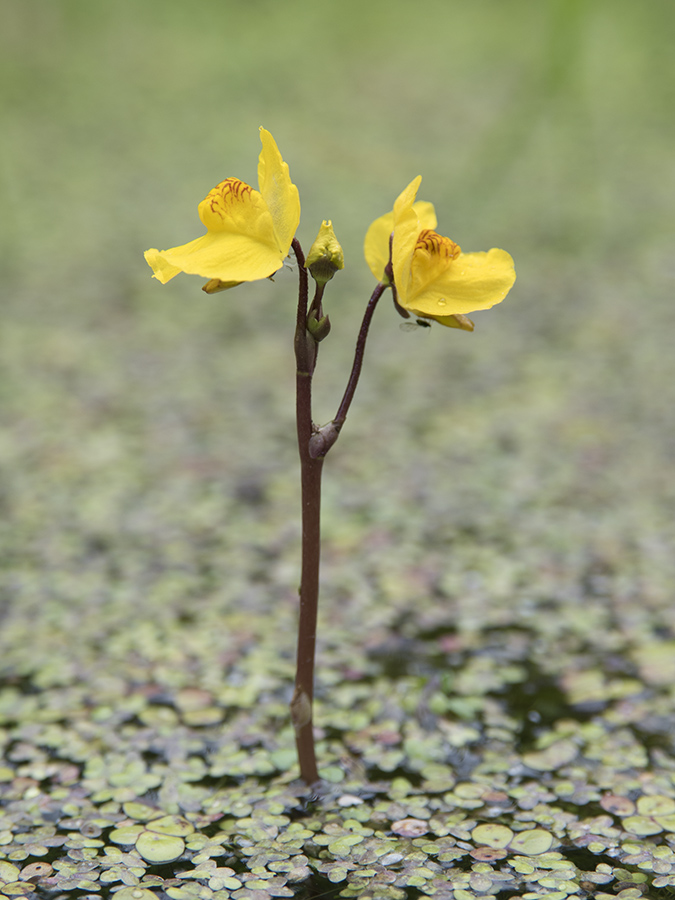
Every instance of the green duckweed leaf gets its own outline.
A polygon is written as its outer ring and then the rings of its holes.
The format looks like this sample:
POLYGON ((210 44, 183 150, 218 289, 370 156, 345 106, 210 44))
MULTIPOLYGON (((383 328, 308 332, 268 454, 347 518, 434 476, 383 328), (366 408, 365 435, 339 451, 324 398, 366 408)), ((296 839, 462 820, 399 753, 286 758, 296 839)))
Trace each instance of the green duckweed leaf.
POLYGON ((126 816, 127 816, 138 821, 147 821, 157 816, 157 809, 135 801, 130 801, 123 804, 122 808, 126 816))
POLYGON ((630 816, 622 819, 622 827, 627 831, 637 835, 644 836, 657 834, 663 831, 663 827, 654 820, 645 816, 630 816))
POLYGON ((536 856, 548 852, 553 844, 553 836, 548 832, 542 829, 533 829, 518 833, 514 836, 509 845, 510 850, 516 853, 529 856, 536 856))
POLYGON ((18 881, 20 873, 20 868, 14 864, 1 860, 0 861, 0 882, 7 884, 18 881))
POLYGON ((110 840, 117 844, 130 846, 135 844, 138 838, 143 832, 143 826, 125 826, 112 830, 109 836, 110 840))
POLYGON ((524 763, 531 768, 542 771, 548 771, 557 769, 572 762, 578 755, 578 748, 572 741, 566 740, 561 740, 553 743, 543 750, 526 753, 523 756, 524 763))
POLYGON ((496 824, 483 824, 476 827, 471 833, 472 839, 481 845, 496 849, 502 849, 508 846, 514 837, 513 831, 506 826, 500 825, 496 824))
POLYGON ((333 856, 340 857, 344 857, 349 856, 351 848, 357 844, 360 844, 364 839, 363 835, 355 834, 345 834, 330 842, 328 846, 328 850, 333 856))
POLYGON ((638 798, 637 803, 637 811, 640 816, 669 816, 675 814, 675 799, 669 796, 649 795, 638 798))
POLYGON ((146 825, 148 831, 155 832, 168 835, 184 837, 194 832, 194 826, 183 817, 175 816, 165 816, 148 822, 146 825))
POLYGON ((174 835, 156 833, 149 831, 144 831, 138 838, 135 845, 138 852, 146 861, 155 864, 172 862, 182 856, 185 850, 185 844, 182 838, 174 835))
POLYGON ((675 833, 675 815, 655 815, 653 818, 656 823, 662 827, 664 831, 671 833, 675 833))
POLYGON ((154 891, 141 887, 131 886, 122 888, 114 894, 115 900, 157 900, 157 895, 154 891))

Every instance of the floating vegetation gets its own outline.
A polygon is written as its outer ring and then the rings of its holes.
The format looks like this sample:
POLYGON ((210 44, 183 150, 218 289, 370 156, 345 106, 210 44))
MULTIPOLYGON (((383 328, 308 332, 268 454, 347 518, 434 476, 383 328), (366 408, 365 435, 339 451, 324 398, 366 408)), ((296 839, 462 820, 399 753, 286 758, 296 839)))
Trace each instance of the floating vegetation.
MULTIPOLYGON (((297 531, 282 472, 265 471, 261 460, 250 477, 273 505, 221 485, 222 474, 189 473, 189 450, 180 441, 157 460, 122 449, 106 479, 100 477, 111 449, 91 457, 89 475, 82 471, 83 445, 63 434, 40 463, 44 477, 58 477, 59 489, 36 494, 27 474, 13 482, 14 529, 5 529, 5 576, 16 599, 6 605, 0 642, 0 898, 114 897, 118 900, 370 896, 399 900, 521 896, 527 898, 666 896, 675 886, 675 726, 671 672, 673 571, 669 531, 655 506, 638 546, 628 524, 644 512, 644 493, 603 517, 583 491, 572 509, 521 494, 517 532, 509 526, 514 498, 504 485, 538 458, 480 456, 479 447, 492 439, 488 432, 460 438, 471 465, 456 460, 461 482, 440 502, 431 480, 421 476, 389 489, 363 501, 360 474, 342 495, 326 530, 328 595, 322 609, 317 719, 322 785, 315 794, 299 784, 287 707, 293 672, 297 531), (235 538, 224 524, 235 518, 241 526, 235 538), (471 501, 452 505, 456 490, 471 501)), ((84 406, 73 413, 72 431, 105 442, 106 421, 84 406)), ((217 430, 199 385, 187 380, 182 408, 217 430)), ((545 430, 568 413, 546 405, 529 413, 545 430)), ((47 407, 62 400, 58 379, 46 377, 39 382, 47 407)), ((568 489, 582 490, 584 475, 573 467, 557 474, 568 489)), ((454 429, 437 423, 435 442, 455 446, 454 429)), ((88 372, 90 347, 77 343, 69 351, 88 372)), ((367 460, 363 464, 369 484, 386 476, 367 460)), ((140 359, 147 339, 134 337, 140 359)))
MULTIPOLYGON (((355 691, 358 680, 335 686, 337 706, 346 712, 330 723, 330 703, 324 706, 322 754, 331 761, 322 789, 313 795, 286 770, 293 757, 289 726, 270 727, 282 701, 263 679, 258 688, 267 699, 251 711, 248 694, 239 708, 219 702, 218 688, 171 686, 167 675, 134 684, 103 677, 99 659, 97 682, 108 691, 97 698, 88 681, 75 675, 35 691, 29 678, 4 688, 0 702, 5 763, 0 773, 0 897, 107 896, 130 900, 235 897, 242 900, 300 896, 312 884, 342 897, 379 896, 402 899, 417 896, 459 898, 516 894, 525 898, 583 896, 642 897, 659 888, 675 887, 675 758, 657 746, 650 751, 641 744, 633 725, 662 708, 665 688, 645 688, 611 693, 599 714, 575 721, 563 700, 578 688, 560 673, 561 715, 535 731, 534 749, 518 752, 521 725, 511 706, 508 667, 535 655, 533 640, 506 626, 499 649, 490 630, 483 637, 485 650, 453 649, 448 672, 464 673, 460 697, 483 697, 460 717, 433 699, 441 688, 422 637, 409 624, 407 631, 421 661, 419 676, 379 677, 369 664, 368 692, 355 691), (485 679, 475 661, 490 648, 505 660, 507 679, 485 679), (226 722, 185 723, 184 713, 196 709, 218 709, 226 722), (456 729, 463 723, 472 732, 467 741, 456 729)), ((446 636, 435 634, 429 647, 447 644, 446 636)))
MULTIPOLYGON (((645 492, 623 494, 624 506, 600 514, 583 469, 560 469, 558 492, 580 491, 572 507, 520 493, 517 531, 511 527, 514 496, 505 486, 539 458, 480 455, 492 432, 458 432, 470 465, 455 459, 459 482, 441 499, 425 474, 390 487, 363 501, 361 483, 388 477, 370 461, 341 495, 326 531, 327 598, 322 608, 317 720, 322 786, 315 794, 299 784, 287 707, 293 673, 295 510, 283 487, 285 475, 247 459, 228 482, 220 468, 191 470, 184 440, 148 458, 118 446, 112 470, 106 420, 85 405, 71 413, 72 434, 89 434, 90 450, 66 433, 47 445, 39 470, 60 487, 39 494, 18 457, 11 498, 14 528, 4 526, 5 580, 13 586, 0 637, 0 898, 114 897, 118 900, 370 896, 399 900, 521 896, 527 898, 666 896, 675 886, 675 726, 672 680, 672 536, 658 506, 644 508, 645 492), (236 490, 243 465, 259 488, 236 490), (630 526, 636 517, 647 523, 638 543, 630 526), (235 537, 225 525, 234 518, 240 525, 235 537)), ((221 440, 204 387, 184 360, 179 409, 221 440)), ((533 408, 522 429, 556 428, 571 413, 562 403, 533 408)), ((83 371, 93 371, 89 344, 48 332, 44 344, 62 341, 83 371)), ((38 381, 46 408, 64 403, 61 382, 46 371, 38 381)), ((456 447, 456 428, 437 421, 434 443, 456 447)), ((176 331, 165 349, 175 363, 182 336, 176 331)), ((140 361, 148 335, 129 336, 140 361)), ((393 465, 406 450, 390 448, 393 465)))

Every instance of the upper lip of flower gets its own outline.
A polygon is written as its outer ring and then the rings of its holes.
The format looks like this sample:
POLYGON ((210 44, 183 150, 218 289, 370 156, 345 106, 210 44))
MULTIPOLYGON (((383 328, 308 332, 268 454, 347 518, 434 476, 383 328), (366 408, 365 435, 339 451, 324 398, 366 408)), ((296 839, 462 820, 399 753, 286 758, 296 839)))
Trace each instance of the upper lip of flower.
POLYGON ((200 218, 207 229, 206 234, 184 245, 164 251, 148 250, 145 256, 156 278, 165 283, 179 273, 198 274, 214 283, 238 283, 269 277, 283 265, 299 223, 300 205, 297 187, 291 182, 289 171, 271 134, 261 127, 260 132, 262 147, 258 167, 258 191, 236 178, 228 178, 215 187, 199 205, 200 218))

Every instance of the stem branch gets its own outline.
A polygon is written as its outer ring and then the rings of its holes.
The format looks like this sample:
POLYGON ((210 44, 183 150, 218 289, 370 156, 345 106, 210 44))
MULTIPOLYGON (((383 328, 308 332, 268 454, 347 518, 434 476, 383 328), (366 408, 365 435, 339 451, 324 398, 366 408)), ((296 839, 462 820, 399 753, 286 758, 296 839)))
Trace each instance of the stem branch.
POLYGON ((377 304, 388 285, 379 283, 372 294, 365 311, 357 340, 353 365, 345 392, 333 422, 339 430, 344 423, 356 390, 361 371, 370 324, 377 304))

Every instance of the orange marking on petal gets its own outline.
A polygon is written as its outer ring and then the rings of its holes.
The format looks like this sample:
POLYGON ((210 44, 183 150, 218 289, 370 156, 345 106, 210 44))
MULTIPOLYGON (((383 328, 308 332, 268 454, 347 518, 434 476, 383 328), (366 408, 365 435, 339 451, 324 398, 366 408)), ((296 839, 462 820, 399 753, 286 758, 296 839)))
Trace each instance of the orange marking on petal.
POLYGON ((431 256, 440 256, 450 260, 456 259, 460 255, 461 251, 460 247, 450 239, 430 229, 425 229, 419 234, 414 252, 425 251, 431 256))
POLYGON ((240 202, 243 196, 247 194, 251 194, 253 189, 247 184, 236 178, 228 178, 211 190, 207 198, 211 211, 217 215, 224 219, 228 216, 228 206, 240 202))

